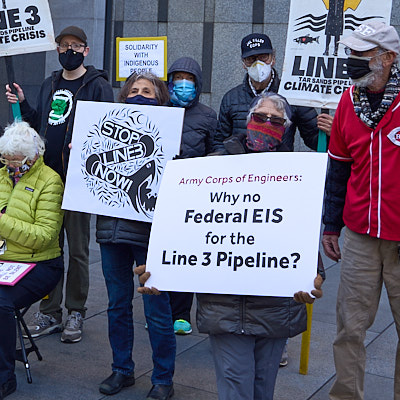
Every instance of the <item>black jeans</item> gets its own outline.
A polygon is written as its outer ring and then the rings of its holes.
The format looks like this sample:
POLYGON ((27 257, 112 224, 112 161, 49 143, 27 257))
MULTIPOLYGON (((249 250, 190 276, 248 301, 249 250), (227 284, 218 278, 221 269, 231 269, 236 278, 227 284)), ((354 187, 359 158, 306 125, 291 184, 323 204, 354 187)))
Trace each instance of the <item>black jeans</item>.
POLYGON ((36 266, 14 286, 8 286, 0 285, 0 381, 0 385, 15 377, 14 371, 15 367, 16 343, 16 326, 14 314, 14 310, 18 309, 31 305, 45 296, 54 288, 62 276, 64 268, 63 259, 61 256, 51 260, 36 262, 36 266))

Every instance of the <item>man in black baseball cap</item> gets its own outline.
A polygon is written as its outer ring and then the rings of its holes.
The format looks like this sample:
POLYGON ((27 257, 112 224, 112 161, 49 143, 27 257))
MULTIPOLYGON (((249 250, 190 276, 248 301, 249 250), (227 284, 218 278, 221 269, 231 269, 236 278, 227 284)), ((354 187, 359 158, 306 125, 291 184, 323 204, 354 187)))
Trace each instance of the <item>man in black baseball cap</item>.
MULTIPOLYGON (((46 151, 44 155, 45 163, 56 171, 65 180, 69 156, 69 143, 71 143, 74 118, 77 100, 113 102, 113 90, 108 81, 108 74, 90 65, 85 66, 84 61, 89 52, 86 33, 78 26, 70 26, 63 29, 56 38, 58 56, 62 69, 55 71, 42 84, 37 101, 36 109, 29 104, 22 89, 18 84, 13 83, 18 95, 18 99, 8 86, 6 96, 10 103, 20 102, 22 118, 42 135, 46 137, 46 151)), ((90 228, 90 214, 71 211, 64 211, 64 225, 67 236, 69 255, 69 261, 65 297, 65 306, 68 311, 68 318, 63 326, 62 317, 63 277, 57 287, 40 304, 40 312, 35 314, 34 320, 29 325, 32 336, 36 337, 42 335, 62 331, 61 341, 67 343, 74 343, 81 340, 83 323, 86 309, 85 305, 89 287, 89 250, 90 228)), ((64 230, 61 234, 61 248, 63 244, 64 230)))
MULTIPOLYGON (((226 152, 224 141, 237 134, 240 140, 247 134, 246 123, 247 115, 254 98, 262 93, 271 92, 277 93, 280 82, 278 74, 274 67, 275 63, 275 52, 270 39, 267 35, 260 33, 252 33, 243 38, 241 42, 241 57, 246 74, 242 83, 225 94, 221 103, 219 115, 219 124, 214 138, 213 153, 217 154, 226 152)), ((329 133, 333 118, 327 114, 321 114, 318 118, 315 108, 295 106, 291 106, 292 114, 292 125, 286 131, 283 137, 283 142, 293 152, 295 131, 298 127, 301 137, 307 146, 315 150, 317 149, 319 128, 329 133)))

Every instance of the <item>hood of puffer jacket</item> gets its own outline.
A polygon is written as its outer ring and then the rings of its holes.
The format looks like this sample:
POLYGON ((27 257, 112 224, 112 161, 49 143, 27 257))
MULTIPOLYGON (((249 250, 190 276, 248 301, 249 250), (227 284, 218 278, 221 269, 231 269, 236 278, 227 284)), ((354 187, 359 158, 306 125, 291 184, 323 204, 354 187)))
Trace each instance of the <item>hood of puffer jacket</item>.
POLYGON ((193 74, 195 77, 196 92, 197 90, 196 97, 184 108, 189 108, 194 106, 199 102, 199 98, 202 90, 202 72, 200 66, 193 58, 187 57, 183 57, 176 60, 171 66, 168 71, 167 79, 168 77, 168 84, 172 79, 173 73, 181 71, 193 74))

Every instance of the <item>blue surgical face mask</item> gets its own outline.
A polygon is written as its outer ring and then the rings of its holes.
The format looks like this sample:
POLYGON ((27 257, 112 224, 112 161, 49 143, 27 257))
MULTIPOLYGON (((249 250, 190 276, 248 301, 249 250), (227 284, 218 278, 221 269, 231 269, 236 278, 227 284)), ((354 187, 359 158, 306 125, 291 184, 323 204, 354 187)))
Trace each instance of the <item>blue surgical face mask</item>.
POLYGON ((173 82, 172 88, 170 87, 171 102, 176 105, 184 107, 188 105, 192 101, 195 99, 197 93, 195 83, 188 80, 185 79, 181 80, 177 80, 173 82))
POLYGON ((146 105, 150 105, 157 106, 158 104, 158 100, 155 98, 148 98, 141 95, 137 95, 133 97, 126 98, 125 103, 130 104, 146 105))

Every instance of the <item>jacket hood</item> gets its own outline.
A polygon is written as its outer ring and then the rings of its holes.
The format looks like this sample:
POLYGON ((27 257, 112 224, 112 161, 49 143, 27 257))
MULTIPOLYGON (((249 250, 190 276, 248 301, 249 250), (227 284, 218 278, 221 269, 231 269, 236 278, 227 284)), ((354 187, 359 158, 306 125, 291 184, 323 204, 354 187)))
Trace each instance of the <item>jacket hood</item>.
POLYGON ((176 60, 171 66, 168 71, 167 77, 169 82, 172 77, 173 73, 181 71, 193 74, 195 77, 195 83, 197 92, 195 99, 186 107, 188 108, 193 106, 198 103, 199 99, 202 89, 202 72, 199 64, 193 58, 187 57, 183 57, 176 60))

